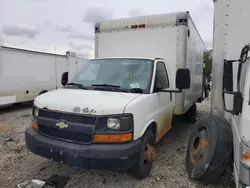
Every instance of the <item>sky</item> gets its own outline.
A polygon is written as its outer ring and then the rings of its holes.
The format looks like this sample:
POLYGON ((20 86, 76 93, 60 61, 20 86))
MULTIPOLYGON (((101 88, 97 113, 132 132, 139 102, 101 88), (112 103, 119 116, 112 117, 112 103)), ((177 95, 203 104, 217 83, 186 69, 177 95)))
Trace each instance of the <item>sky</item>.
POLYGON ((177 12, 182 11, 189 11, 207 47, 211 48, 212 44, 213 24, 213 14, 214 6, 212 0, 128 0, 124 1, 118 0, 0 0, 0 43, 4 45, 16 47, 63 54, 67 51, 71 51, 83 57, 92 58, 94 54, 94 23, 105 20, 146 15, 177 12))

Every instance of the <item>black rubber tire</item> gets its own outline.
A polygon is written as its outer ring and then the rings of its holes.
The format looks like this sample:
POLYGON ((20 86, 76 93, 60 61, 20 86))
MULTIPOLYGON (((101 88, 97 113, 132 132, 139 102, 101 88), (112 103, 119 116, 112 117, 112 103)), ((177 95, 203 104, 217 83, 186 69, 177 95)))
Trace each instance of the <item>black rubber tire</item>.
POLYGON ((204 91, 205 93, 205 97, 206 99, 209 95, 209 89, 207 88, 206 87, 204 91))
POLYGON ((143 179, 149 176, 150 173, 153 165, 153 163, 146 165, 144 163, 145 148, 148 142, 150 142, 154 147, 155 139, 155 135, 154 135, 152 130, 150 129, 148 129, 144 134, 144 136, 142 138, 142 144, 140 153, 140 157, 138 161, 133 167, 128 170, 128 173, 133 177, 137 179, 143 179))
POLYGON ((194 130, 191 134, 189 139, 186 156, 186 166, 190 179, 194 179, 206 184, 212 184, 217 182, 221 176, 225 171, 231 161, 233 150, 233 138, 231 128, 229 123, 223 118, 213 115, 209 115, 200 120, 194 130), (208 134, 207 141, 208 139, 208 144, 207 149, 201 160, 194 164, 192 161, 192 155, 191 153, 194 146, 195 140, 198 134, 198 131, 202 129, 202 128, 207 130, 208 134))
POLYGON ((186 120, 191 123, 195 123, 197 119, 197 108, 196 103, 193 103, 192 107, 185 113, 186 120))
POLYGON ((201 100, 204 101, 205 97, 205 91, 203 87, 202 92, 201 100))

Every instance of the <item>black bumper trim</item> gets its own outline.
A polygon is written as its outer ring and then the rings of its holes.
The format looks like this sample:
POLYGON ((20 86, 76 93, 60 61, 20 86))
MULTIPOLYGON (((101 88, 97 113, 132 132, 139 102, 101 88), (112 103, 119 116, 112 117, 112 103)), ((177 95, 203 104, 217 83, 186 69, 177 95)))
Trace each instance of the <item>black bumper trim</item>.
POLYGON ((137 140, 133 142, 129 143, 119 144, 100 144, 82 145, 70 143, 65 142, 53 139, 42 135, 33 128, 28 128, 25 132, 25 139, 27 148, 33 153, 46 158, 50 159, 67 164, 72 166, 95 169, 127 169, 133 166, 139 159, 139 153, 141 145, 141 140, 137 140))

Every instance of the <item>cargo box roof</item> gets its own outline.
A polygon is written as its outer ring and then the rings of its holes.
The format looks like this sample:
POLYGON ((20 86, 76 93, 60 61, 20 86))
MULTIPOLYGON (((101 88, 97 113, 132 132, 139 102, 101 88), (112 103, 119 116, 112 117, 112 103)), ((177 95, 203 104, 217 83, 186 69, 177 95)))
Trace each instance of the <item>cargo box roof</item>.
POLYGON ((187 21, 186 22, 182 20, 187 20, 189 18, 190 18, 189 12, 178 12, 176 13, 160 14, 150 15, 135 17, 119 19, 110 20, 104 21, 95 25, 95 32, 98 32, 107 31, 127 29, 131 28, 131 25, 135 24, 139 25, 140 24, 145 24, 145 27, 149 27, 166 26, 186 25, 187 25, 187 21))

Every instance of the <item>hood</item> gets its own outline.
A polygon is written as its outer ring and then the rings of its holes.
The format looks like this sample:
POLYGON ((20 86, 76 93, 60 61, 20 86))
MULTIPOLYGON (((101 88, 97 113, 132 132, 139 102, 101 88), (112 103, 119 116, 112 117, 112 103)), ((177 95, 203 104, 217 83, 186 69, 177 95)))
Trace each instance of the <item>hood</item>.
POLYGON ((66 112, 73 112, 85 114, 101 115, 118 114, 123 113, 126 106, 129 102, 141 95, 141 94, 128 93, 114 92, 103 91, 93 90, 68 89, 67 89, 62 88, 45 93, 35 98, 34 104, 39 108, 45 108, 51 110, 61 111, 66 112))

